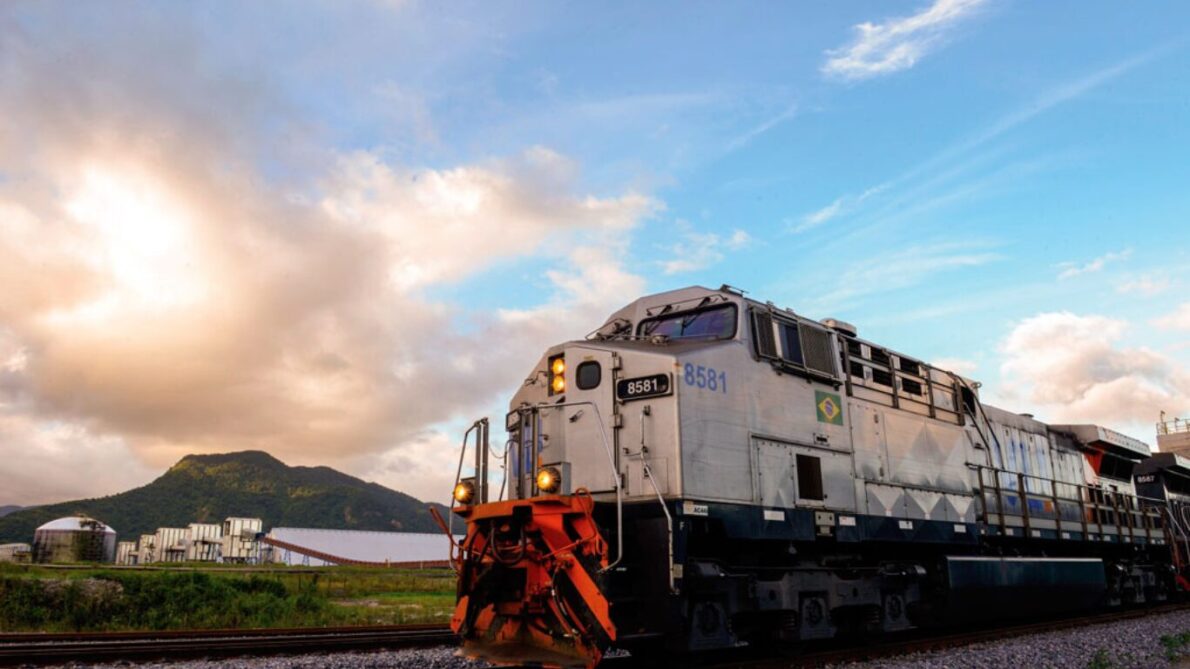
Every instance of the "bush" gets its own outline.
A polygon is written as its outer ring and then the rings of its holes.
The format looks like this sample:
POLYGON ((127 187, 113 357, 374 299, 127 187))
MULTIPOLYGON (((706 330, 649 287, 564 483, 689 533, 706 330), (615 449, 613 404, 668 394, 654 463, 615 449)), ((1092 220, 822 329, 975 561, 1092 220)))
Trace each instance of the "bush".
POLYGON ((288 587, 279 580, 252 575, 248 578, 216 576, 200 572, 179 573, 161 572, 139 573, 99 573, 93 578, 74 580, 16 578, 0 574, 0 630, 72 630, 225 628, 323 625, 338 622, 340 618, 313 582, 288 587))

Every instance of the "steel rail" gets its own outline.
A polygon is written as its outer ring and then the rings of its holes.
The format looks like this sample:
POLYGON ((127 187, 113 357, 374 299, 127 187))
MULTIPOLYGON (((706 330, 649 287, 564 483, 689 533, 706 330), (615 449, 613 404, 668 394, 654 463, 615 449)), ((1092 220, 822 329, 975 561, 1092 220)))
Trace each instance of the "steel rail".
POLYGON ((445 625, 404 625, 398 626, 222 630, 182 630, 178 631, 44 634, 0 634, 0 666, 46 665, 75 661, 174 659, 184 658, 290 654, 333 651, 413 648, 457 642, 457 636, 445 625))

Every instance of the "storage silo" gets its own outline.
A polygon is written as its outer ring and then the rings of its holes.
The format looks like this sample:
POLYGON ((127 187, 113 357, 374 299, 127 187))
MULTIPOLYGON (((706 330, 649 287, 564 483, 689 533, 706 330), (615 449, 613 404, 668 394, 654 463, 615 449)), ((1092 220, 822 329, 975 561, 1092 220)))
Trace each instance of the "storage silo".
POLYGON ((41 526, 35 530, 33 546, 33 560, 39 563, 62 562, 114 562, 117 540, 116 531, 99 521, 82 515, 57 519, 41 526))

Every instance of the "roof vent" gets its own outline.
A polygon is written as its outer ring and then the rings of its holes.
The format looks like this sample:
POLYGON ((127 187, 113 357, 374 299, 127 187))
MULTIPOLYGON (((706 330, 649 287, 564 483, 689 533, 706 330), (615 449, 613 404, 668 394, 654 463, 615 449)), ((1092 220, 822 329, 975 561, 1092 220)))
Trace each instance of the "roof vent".
POLYGON ((819 321, 824 325, 830 328, 847 334, 853 337, 857 336, 857 327, 849 323, 832 318, 827 318, 819 321))
POLYGON ((1026 418, 1030 419, 1034 419, 1034 414, 1030 413, 1020 413, 1020 415, 1026 418))

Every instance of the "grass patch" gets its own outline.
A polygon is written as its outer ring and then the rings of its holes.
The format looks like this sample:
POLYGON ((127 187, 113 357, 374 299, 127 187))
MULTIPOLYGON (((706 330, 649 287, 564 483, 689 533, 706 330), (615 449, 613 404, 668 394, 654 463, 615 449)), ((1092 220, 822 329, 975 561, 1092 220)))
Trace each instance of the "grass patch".
POLYGON ((1166 657, 1171 662, 1178 659, 1190 650, 1190 631, 1186 631, 1175 635, 1166 635, 1161 637, 1160 641, 1164 649, 1166 657))
POLYGON ((284 627, 308 627, 357 624, 395 624, 448 621, 455 604, 455 576, 451 571, 336 568, 301 570, 222 569, 198 571, 183 568, 154 571, 95 569, 58 570, 0 565, 0 631, 88 631, 284 627))
POLYGON ((1116 666, 1111 659, 1106 649, 1100 648, 1095 653, 1086 665, 1086 669, 1112 669, 1116 666))

